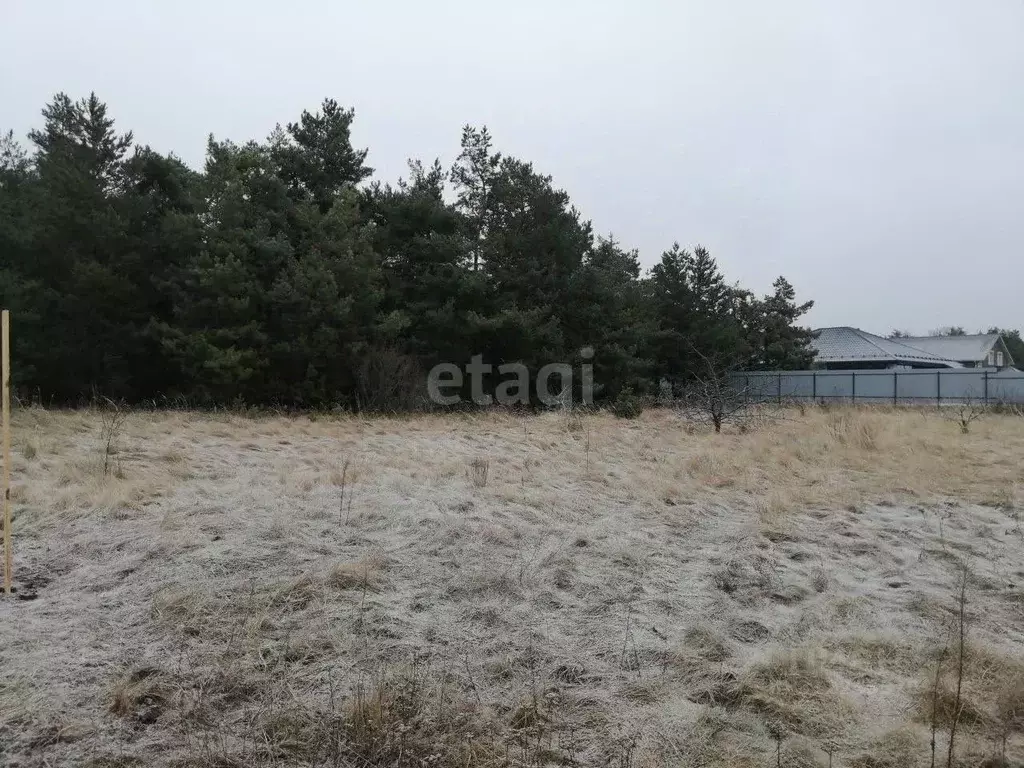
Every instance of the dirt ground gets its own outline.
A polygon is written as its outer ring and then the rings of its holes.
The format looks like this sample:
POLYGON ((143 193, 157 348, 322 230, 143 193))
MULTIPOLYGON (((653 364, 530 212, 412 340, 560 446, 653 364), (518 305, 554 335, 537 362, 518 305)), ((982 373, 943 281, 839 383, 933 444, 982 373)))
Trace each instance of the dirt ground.
POLYGON ((454 765, 763 766, 929 766, 933 723, 938 765, 945 765, 951 724, 961 765, 1024 765, 1024 531, 1021 520, 1024 417, 992 414, 972 424, 968 435, 936 410, 783 410, 717 436, 669 411, 650 411, 634 422, 599 414, 428 416, 403 419, 252 417, 175 412, 134 413, 110 435, 110 418, 97 411, 17 410, 14 427, 15 596, 0 600, 0 764, 8 766, 443 766, 454 765))

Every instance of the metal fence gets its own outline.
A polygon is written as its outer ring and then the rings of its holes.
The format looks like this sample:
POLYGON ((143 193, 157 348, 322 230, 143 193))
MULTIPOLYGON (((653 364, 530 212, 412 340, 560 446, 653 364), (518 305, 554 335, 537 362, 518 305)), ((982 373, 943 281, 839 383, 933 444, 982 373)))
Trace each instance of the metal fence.
POLYGON ((1011 369, 1000 371, 993 369, 895 369, 891 370, 844 370, 747 372, 734 374, 734 383, 757 401, 778 401, 799 400, 905 404, 928 404, 935 405, 965 403, 997 404, 1002 403, 1024 404, 1024 372, 1011 369))

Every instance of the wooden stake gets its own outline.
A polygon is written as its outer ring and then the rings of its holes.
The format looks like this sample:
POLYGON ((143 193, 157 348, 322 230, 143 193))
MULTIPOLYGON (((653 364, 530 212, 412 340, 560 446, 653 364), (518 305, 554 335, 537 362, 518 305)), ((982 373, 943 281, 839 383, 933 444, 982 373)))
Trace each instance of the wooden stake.
POLYGON ((4 592, 9 595, 12 590, 12 572, 13 568, 12 545, 12 527, 10 497, 10 468, 11 464, 10 437, 10 366, 9 311, 5 309, 0 314, 0 339, 2 362, 0 369, 0 378, 2 378, 2 422, 3 444, 3 498, 4 546, 4 592))

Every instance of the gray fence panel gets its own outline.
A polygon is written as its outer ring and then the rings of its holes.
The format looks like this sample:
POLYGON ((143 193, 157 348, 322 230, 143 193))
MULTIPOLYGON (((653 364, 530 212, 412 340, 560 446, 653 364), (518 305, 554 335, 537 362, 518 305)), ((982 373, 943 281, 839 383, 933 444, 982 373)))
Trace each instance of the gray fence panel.
POLYGON ((849 399, 853 397, 855 392, 855 374, 851 372, 819 372, 817 376, 817 386, 816 397, 820 399, 849 399))
POLYGON ((897 387, 897 401, 907 403, 921 402, 928 403, 937 402, 941 391, 940 382, 936 371, 928 370, 924 371, 896 371, 897 387))
POLYGON ((940 375, 942 388, 941 395, 943 401, 963 402, 969 400, 985 400, 984 372, 975 371, 957 372, 953 375, 940 375))
POLYGON ((892 402, 894 398, 896 380, 891 372, 878 371, 874 372, 858 373, 856 377, 856 388, 855 395, 857 399, 872 401, 892 402))
POLYGON ((736 374, 733 379, 737 388, 744 388, 752 399, 762 401, 802 399, 872 403, 952 404, 969 401, 1024 404, 1024 372, 1014 370, 944 369, 895 370, 751 372, 736 374))
POLYGON ((989 400, 1011 403, 1024 404, 1024 376, 1019 374, 1015 376, 1000 373, 989 375, 988 390, 989 400))
POLYGON ((752 373, 747 376, 745 382, 749 395, 752 399, 764 401, 774 400, 779 397, 779 374, 770 375, 763 373, 752 373))
POLYGON ((783 397, 788 399, 795 398, 804 398, 813 396, 813 376, 808 376, 805 372, 791 373, 781 376, 781 390, 783 397))

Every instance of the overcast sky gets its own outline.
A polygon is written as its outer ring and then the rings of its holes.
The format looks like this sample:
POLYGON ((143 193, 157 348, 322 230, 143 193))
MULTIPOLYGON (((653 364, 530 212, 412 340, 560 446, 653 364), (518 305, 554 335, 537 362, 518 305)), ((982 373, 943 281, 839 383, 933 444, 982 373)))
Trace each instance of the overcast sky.
POLYGON ((201 167, 207 134, 238 140, 261 137, 329 97, 355 108, 354 144, 370 148, 369 162, 386 181, 404 174, 406 157, 452 162, 463 123, 488 124, 499 150, 529 160, 567 191, 596 229, 638 249, 646 266, 674 241, 708 246, 729 278, 762 293, 780 273, 817 304, 808 317, 810 325, 855 325, 881 334, 898 327, 921 333, 942 325, 1023 327, 1024 319, 1024 2, 1017 0, 731 2, 478 0, 345 2, 221 0, 161 2, 0 0, 0 128, 22 135, 40 122, 39 109, 58 90, 77 98, 94 89, 136 139, 201 167))

